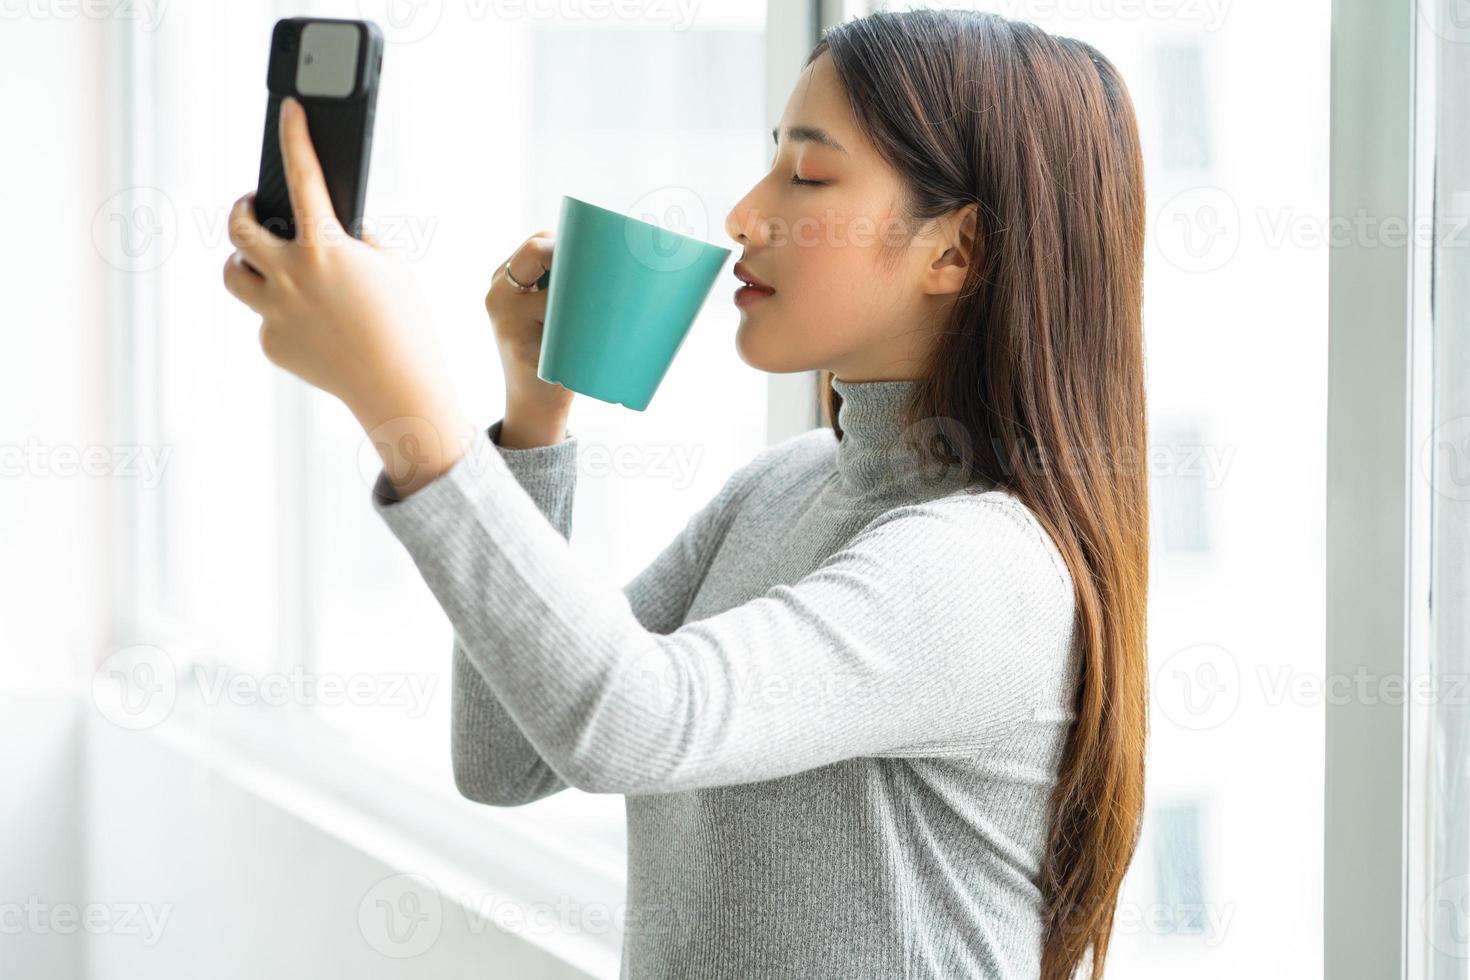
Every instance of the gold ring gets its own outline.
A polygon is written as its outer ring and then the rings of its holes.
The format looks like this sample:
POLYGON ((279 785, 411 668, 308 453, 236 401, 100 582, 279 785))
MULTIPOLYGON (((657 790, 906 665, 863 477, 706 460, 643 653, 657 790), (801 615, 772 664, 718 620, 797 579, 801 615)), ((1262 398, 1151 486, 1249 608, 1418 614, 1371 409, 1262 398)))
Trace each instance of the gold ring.
POLYGON ((505 278, 514 290, 519 293, 533 293, 539 291, 541 287, 541 283, 539 280, 530 284, 523 284, 516 279, 511 272, 509 261, 507 261, 503 268, 505 278))

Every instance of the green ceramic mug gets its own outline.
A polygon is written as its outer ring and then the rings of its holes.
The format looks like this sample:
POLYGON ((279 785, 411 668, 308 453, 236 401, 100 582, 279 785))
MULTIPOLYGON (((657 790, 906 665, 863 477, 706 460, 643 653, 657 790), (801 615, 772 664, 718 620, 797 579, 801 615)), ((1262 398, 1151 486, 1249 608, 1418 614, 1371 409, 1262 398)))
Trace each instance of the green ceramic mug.
POLYGON ((544 380, 598 399, 641 411, 646 409, 693 324, 731 250, 564 195, 551 269, 542 280, 549 293, 537 376, 544 380))

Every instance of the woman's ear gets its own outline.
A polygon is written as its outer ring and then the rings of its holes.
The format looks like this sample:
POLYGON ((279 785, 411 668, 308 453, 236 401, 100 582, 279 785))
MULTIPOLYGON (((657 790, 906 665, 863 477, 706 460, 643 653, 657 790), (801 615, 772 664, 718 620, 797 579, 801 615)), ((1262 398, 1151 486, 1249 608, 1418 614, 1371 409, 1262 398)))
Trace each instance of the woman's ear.
POLYGON ((940 295, 957 293, 962 289, 969 273, 970 266, 979 259, 983 245, 980 235, 977 203, 970 203, 939 219, 935 237, 935 249, 938 253, 924 271, 922 284, 925 294, 940 295))

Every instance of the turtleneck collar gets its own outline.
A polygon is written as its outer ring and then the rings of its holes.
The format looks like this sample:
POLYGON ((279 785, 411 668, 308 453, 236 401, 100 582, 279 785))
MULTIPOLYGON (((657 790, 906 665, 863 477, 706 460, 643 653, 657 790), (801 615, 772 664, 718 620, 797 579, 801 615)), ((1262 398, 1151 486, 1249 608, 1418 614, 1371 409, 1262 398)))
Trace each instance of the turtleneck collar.
POLYGON ((837 469, 844 484, 854 492, 863 493, 904 482, 904 477, 911 475, 918 463, 912 452, 903 445, 903 411, 918 383, 912 380, 897 380, 854 382, 832 377, 832 387, 841 399, 837 420, 843 434, 836 452, 837 469))

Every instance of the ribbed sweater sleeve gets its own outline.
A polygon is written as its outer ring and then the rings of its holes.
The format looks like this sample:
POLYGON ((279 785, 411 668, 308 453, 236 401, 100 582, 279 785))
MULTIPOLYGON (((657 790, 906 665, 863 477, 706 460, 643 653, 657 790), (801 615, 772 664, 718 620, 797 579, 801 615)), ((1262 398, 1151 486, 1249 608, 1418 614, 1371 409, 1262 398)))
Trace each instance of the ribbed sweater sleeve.
MULTIPOLYGON (((530 743, 467 654, 456 631, 453 647, 451 719, 451 755, 457 788, 469 799, 492 805, 513 806, 529 803, 566 788, 568 784, 551 768, 530 743)), ((653 561, 623 587, 631 610, 646 630, 668 634, 681 625, 734 502, 769 459, 769 449, 735 472, 719 491, 664 548, 653 561)), ((543 447, 509 448, 500 445, 504 419, 499 419, 485 433, 506 464, 507 469, 547 521, 564 539, 570 540, 577 483, 579 440, 570 430, 561 442, 543 447)), ((382 480, 374 500, 384 501, 397 497, 382 480)))
MULTIPOLYGON (((456 630, 453 647, 451 718, 451 756, 456 786, 464 797, 483 803, 501 806, 524 805, 568 787, 539 755, 470 660, 456 630)), ((500 446, 503 418, 490 426, 486 435, 503 457, 508 469, 550 525, 564 538, 570 537, 577 475, 576 435, 569 432, 563 441, 549 446, 515 449, 500 446)))
POLYGON ((591 792, 662 793, 772 779, 858 756, 972 753, 994 744, 1031 716, 1038 688, 1056 675, 1057 636, 1071 631, 1071 590, 1022 505, 999 493, 954 496, 887 509, 805 577, 714 616, 661 632, 641 620, 634 607, 643 601, 653 626, 672 626, 708 560, 701 540, 720 528, 736 480, 625 591, 610 586, 571 551, 566 537, 542 508, 544 485, 524 486, 484 431, 451 470, 401 502, 380 474, 372 504, 405 547, 451 621, 463 653, 541 760, 565 783, 591 792))

